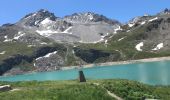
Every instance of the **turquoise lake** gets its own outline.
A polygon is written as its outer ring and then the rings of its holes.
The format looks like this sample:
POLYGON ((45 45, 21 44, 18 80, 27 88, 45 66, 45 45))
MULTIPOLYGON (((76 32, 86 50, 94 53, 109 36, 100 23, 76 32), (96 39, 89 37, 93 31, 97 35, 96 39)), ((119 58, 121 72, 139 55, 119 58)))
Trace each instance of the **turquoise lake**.
MULTIPOLYGON (((83 69, 85 76, 88 79, 124 79, 133 80, 147 84, 154 85, 170 85, 170 61, 159 61, 161 62, 156 62, 138 63, 122 65, 104 66, 95 66, 97 67, 87 68, 83 69)), ((51 80, 69 80, 78 79, 78 69, 73 69, 69 70, 46 72, 40 72, 28 74, 11 76, 4 76, 0 77, 0 81, 27 81, 36 80, 40 81, 51 80)))

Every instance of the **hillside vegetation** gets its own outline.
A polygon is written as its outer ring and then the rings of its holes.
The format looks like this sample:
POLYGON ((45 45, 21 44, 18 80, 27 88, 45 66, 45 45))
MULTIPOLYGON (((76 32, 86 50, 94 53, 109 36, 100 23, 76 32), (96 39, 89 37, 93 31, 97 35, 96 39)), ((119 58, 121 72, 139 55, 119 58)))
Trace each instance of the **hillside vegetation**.
POLYGON ((140 100, 145 97, 146 98, 154 98, 164 100, 169 100, 170 96, 170 87, 166 86, 151 86, 132 81, 124 80, 92 80, 94 81, 88 80, 87 83, 80 83, 77 81, 45 81, 41 82, 37 81, 21 82, 0 82, 0 85, 9 84, 10 84, 15 91, 1 92, 0 93, 1 100, 117 100, 109 94, 108 95, 108 91, 126 100, 140 100))

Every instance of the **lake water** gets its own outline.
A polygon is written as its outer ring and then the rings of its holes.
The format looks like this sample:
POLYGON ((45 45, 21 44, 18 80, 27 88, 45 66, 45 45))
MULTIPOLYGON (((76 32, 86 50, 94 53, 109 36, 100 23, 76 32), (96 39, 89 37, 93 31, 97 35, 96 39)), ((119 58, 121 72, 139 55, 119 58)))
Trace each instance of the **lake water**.
MULTIPOLYGON (((88 79, 124 79, 133 80, 144 83, 152 85, 170 85, 170 61, 161 61, 159 62, 154 62, 140 63, 121 65, 105 66, 97 67, 97 66, 95 67, 83 69, 85 76, 88 79)), ((51 80, 69 80, 78 79, 78 69, 73 69, 69 70, 60 71, 46 72, 41 72, 28 74, 11 76, 1 77, 0 76, 0 81, 27 81, 36 80, 40 81, 51 80)))

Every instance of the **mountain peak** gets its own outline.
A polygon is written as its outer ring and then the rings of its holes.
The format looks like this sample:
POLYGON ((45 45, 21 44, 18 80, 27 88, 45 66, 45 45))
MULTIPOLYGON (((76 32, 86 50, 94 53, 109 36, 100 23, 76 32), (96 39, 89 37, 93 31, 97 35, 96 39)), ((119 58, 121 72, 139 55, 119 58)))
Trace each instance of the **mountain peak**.
POLYGON ((40 9, 39 11, 32 13, 31 13, 27 15, 23 18, 22 18, 20 22, 23 24, 21 25, 25 24, 23 25, 30 26, 37 26, 39 22, 40 22, 46 19, 47 18, 48 18, 53 21, 55 21, 58 17, 55 16, 54 13, 49 12, 49 11, 44 9, 40 9))
POLYGON ((164 13, 169 14, 170 14, 170 9, 166 8, 165 7, 164 13))
POLYGON ((95 12, 81 12, 79 13, 73 13, 75 14, 65 16, 64 19, 65 20, 69 22, 76 23, 84 23, 99 22, 104 22, 110 24, 115 24, 120 23, 118 21, 110 19, 102 15, 94 13, 95 12))
POLYGON ((159 15, 163 15, 170 14, 170 9, 166 8, 164 10, 157 14, 159 15))
POLYGON ((37 12, 43 13, 47 13, 45 12, 51 13, 47 10, 45 9, 41 9, 37 12))
POLYGON ((51 20, 55 20, 56 16, 55 17, 54 13, 49 12, 49 11, 44 9, 40 9, 40 10, 34 13, 31 13, 25 16, 24 18, 28 18, 32 17, 36 18, 34 17, 38 18, 36 17, 40 18, 44 17, 42 18, 46 17, 45 18, 49 17, 51 20))

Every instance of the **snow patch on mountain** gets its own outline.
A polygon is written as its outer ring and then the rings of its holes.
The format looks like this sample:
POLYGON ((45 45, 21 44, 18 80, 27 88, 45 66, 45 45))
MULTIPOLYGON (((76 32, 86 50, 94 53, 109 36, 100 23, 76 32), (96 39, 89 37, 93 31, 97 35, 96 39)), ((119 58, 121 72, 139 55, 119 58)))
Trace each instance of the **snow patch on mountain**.
POLYGON ((98 41, 93 42, 93 43, 97 43, 105 41, 104 40, 104 38, 102 38, 98 41))
POLYGON ((57 51, 53 51, 55 52, 49 53, 43 57, 51 57, 49 56, 53 55, 57 53, 57 51))
POLYGON ((39 44, 45 45, 48 43, 45 42, 43 42, 39 44))
POLYGON ((72 28, 73 27, 70 27, 68 28, 64 31, 63 32, 52 30, 48 29, 50 30, 37 30, 35 31, 41 35, 41 36, 48 37, 53 34, 62 33, 72 34, 73 33, 69 32, 72 28))
POLYGON ((31 47, 35 47, 37 45, 28 45, 26 46, 30 48, 31 47))
POLYGON ((93 15, 89 14, 91 15, 88 15, 89 19, 92 20, 93 20, 93 15))
POLYGON ((0 55, 2 55, 6 53, 6 51, 2 51, 1 53, 0 51, 0 55))
POLYGON ((50 19, 50 18, 47 18, 42 21, 41 22, 42 26, 43 25, 49 24, 54 22, 51 20, 50 19))
POLYGON ((71 34, 73 33, 69 32, 72 28, 73 27, 71 27, 67 28, 64 32, 61 33, 67 33, 71 34))
POLYGON ((127 36, 123 37, 117 40, 120 41, 126 38, 126 37, 127 36))
POLYGON ((40 34, 42 36, 47 37, 55 33, 60 33, 57 31, 49 30, 45 30, 39 31, 41 30, 36 30, 36 32, 40 34))
POLYGON ((9 39, 7 35, 3 37, 6 39, 2 42, 10 42, 14 39, 9 39))
POLYGON ((129 23, 128 26, 130 27, 132 27, 136 24, 134 23, 129 23))
POLYGON ((15 36, 14 37, 13 39, 17 40, 21 37, 25 35, 25 33, 21 32, 17 32, 19 33, 15 36))
POLYGON ((115 30, 114 28, 114 33, 118 33, 116 32, 122 30, 122 29, 119 25, 115 30))
POLYGON ((130 30, 125 31, 128 32, 130 32, 130 30))
POLYGON ((156 17, 154 18, 149 20, 149 22, 150 22, 154 21, 158 19, 158 17, 156 17))
POLYGON ((134 18, 130 21, 129 21, 128 25, 129 27, 133 27, 140 19, 140 17, 136 17, 134 18))
POLYGON ((154 51, 159 50, 164 47, 163 44, 164 43, 160 43, 153 49, 152 50, 154 51))
POLYGON ((48 58, 53 55, 57 54, 57 51, 55 51, 50 53, 49 53, 42 57, 36 58, 36 60, 38 60, 44 58, 48 58))
POLYGON ((3 37, 6 39, 9 37, 7 35, 3 37))
POLYGON ((107 45, 108 44, 108 40, 105 40, 105 44, 107 45))
POLYGON ((35 13, 25 18, 26 19, 33 17, 37 15, 37 13, 35 13))
POLYGON ((11 39, 7 39, 2 42, 11 42, 13 40, 11 39))
POLYGON ((135 46, 137 47, 135 47, 137 51, 142 51, 141 46, 142 48, 144 44, 145 43, 141 42, 140 43, 135 46))
POLYGON ((144 21, 139 24, 143 25, 147 22, 144 21))

